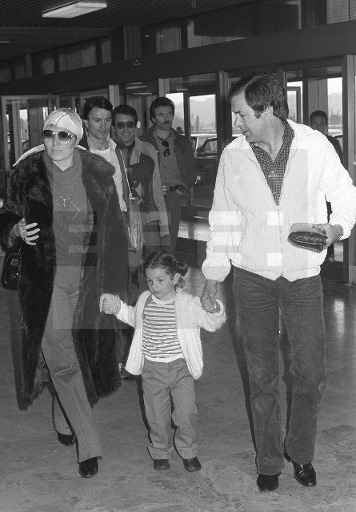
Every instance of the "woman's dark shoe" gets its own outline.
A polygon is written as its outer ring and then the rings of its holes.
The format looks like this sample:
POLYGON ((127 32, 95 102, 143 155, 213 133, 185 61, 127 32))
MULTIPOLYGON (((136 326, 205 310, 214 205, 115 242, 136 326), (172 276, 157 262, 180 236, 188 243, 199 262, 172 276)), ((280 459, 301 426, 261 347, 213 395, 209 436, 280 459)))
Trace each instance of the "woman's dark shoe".
POLYGON ((90 478, 95 476, 98 472, 98 457, 95 457, 88 459, 79 463, 79 471, 80 475, 84 478, 90 478))
POLYGON ((154 461, 154 469, 157 470, 166 470, 170 469, 169 459, 157 459, 155 460, 154 461))
POLYGON ((195 458, 187 459, 183 459, 183 464, 185 469, 189 472, 193 472, 198 471, 201 469, 201 465, 197 457, 193 457, 195 458))
POLYGON ((283 454, 285 459, 289 462, 293 464, 294 470, 294 476, 297 481, 302 485, 307 487, 316 486, 316 475, 315 471, 311 462, 303 465, 297 463, 292 460, 288 454, 285 449, 283 454))
POLYGON ((270 475, 259 474, 257 480, 257 485, 260 491, 262 492, 269 491, 269 492, 273 491, 277 489, 279 485, 278 478, 280 474, 279 472, 278 474, 270 475))
POLYGON ((58 439, 61 444, 65 446, 71 446, 74 444, 75 440, 75 435, 73 434, 62 434, 58 433, 58 439))

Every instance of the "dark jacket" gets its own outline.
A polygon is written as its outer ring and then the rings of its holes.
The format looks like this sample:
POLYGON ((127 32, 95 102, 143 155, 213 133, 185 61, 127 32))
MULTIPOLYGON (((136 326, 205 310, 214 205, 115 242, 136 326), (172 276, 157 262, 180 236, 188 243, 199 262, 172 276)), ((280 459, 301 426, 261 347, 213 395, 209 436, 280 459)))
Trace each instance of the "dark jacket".
POLYGON ((328 135, 326 135, 326 136, 333 146, 338 155, 341 162, 342 164, 343 162, 343 154, 342 149, 340 143, 338 139, 332 136, 328 135))
MULTIPOLYGON (((192 146, 188 138, 181 135, 172 129, 171 131, 174 138, 174 149, 176 157, 180 175, 183 181, 184 186, 189 190, 195 183, 197 178, 197 170, 192 146)), ((155 148, 157 152, 159 161, 160 163, 160 155, 154 135, 154 125, 139 139, 151 143, 155 148)))
MULTIPOLYGON (((86 151, 80 150, 82 161, 82 177, 87 196, 94 214, 94 225, 86 240, 87 249, 83 255, 82 274, 73 328, 73 338, 89 401, 93 405, 99 396, 115 390, 120 382, 116 345, 119 334, 114 316, 101 314, 99 310, 99 297, 104 292, 127 295, 128 268, 126 234, 113 178, 113 168, 101 158, 86 151)), ((29 156, 19 163, 11 178, 7 199, 0 211, 0 234, 1 246, 5 251, 13 242, 8 233, 23 216, 27 223, 37 222, 41 231, 35 247, 22 243, 22 261, 18 288, 20 312, 19 333, 22 364, 22 393, 24 402, 29 404, 33 401, 35 375, 40 354, 41 344, 53 290, 53 271, 56 260, 56 252, 53 228, 53 204, 51 188, 43 158, 43 151, 29 156)))

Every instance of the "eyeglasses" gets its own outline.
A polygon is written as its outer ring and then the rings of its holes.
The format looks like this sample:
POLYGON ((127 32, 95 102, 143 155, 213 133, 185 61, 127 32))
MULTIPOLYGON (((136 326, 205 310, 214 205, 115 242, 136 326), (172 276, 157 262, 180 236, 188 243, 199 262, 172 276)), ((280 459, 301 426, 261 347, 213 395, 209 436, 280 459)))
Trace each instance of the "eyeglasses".
POLYGON ((166 149, 165 149, 163 154, 165 158, 166 157, 170 155, 170 153, 169 145, 168 141, 164 140, 163 139, 162 144, 166 149))
POLYGON ((117 123, 116 124, 115 126, 119 129, 124 129, 126 125, 127 127, 127 128, 131 129, 135 128, 135 123, 132 121, 124 122, 122 121, 117 123))
POLYGON ((72 139, 72 138, 76 136, 69 133, 70 132, 62 131, 56 132, 49 130, 44 130, 43 133, 43 138, 46 139, 51 139, 54 141, 56 135, 60 144, 66 144, 70 143, 72 139))

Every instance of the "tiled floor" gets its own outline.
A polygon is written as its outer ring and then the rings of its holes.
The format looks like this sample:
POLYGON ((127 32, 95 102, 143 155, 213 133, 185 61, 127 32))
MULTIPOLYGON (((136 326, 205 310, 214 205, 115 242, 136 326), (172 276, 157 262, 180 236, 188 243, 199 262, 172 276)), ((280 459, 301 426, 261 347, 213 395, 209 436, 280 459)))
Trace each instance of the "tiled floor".
MULTIPOLYGON (((255 454, 251 436, 249 409, 245 399, 248 386, 246 369, 231 291, 230 277, 220 287, 219 292, 227 307, 228 323, 214 335, 203 331, 204 375, 196 384, 197 403, 200 414, 199 441, 199 457, 203 466, 201 472, 190 474, 186 472, 179 457, 174 452, 170 471, 154 472, 147 448, 147 431, 143 420, 139 380, 124 380, 120 389, 114 394, 99 401, 94 410, 103 445, 103 457, 99 465, 99 474, 91 480, 82 479, 78 473, 75 447, 65 447, 59 444, 51 423, 51 395, 48 386, 27 410, 19 398, 18 310, 16 293, 0 289, 0 359, 3 367, 0 376, 1 429, 0 462, 0 512, 273 512, 354 512, 356 508, 356 356, 355 334, 356 330, 356 287, 342 285, 326 275, 324 280, 328 383, 321 411, 314 464, 317 472, 318 484, 315 488, 303 488, 294 480, 292 469, 287 463, 280 478, 280 488, 272 493, 260 493, 256 486, 255 454)), ((290 385, 288 341, 282 328, 280 343, 281 349, 281 383, 284 418, 287 410, 290 385)), ((200 295, 203 285, 201 270, 192 267, 187 278, 187 288, 192 294, 200 295)))

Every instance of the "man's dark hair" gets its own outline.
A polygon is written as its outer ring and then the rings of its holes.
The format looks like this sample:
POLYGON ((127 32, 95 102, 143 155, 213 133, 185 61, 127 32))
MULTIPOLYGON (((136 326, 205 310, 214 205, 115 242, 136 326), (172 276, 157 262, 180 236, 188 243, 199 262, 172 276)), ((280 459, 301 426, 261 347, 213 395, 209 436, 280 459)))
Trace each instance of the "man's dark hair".
POLYGON ((312 119, 316 117, 321 117, 325 119, 326 120, 326 124, 328 124, 328 117, 325 111, 320 110, 316 110, 310 114, 310 124, 312 120, 312 119))
POLYGON ((102 96, 93 96, 89 98, 88 98, 85 103, 84 105, 82 117, 84 119, 88 119, 89 114, 92 109, 95 108, 99 108, 110 111, 112 114, 113 106, 110 101, 106 98, 102 96))
POLYGON ((166 106, 167 106, 171 107, 173 115, 174 115, 175 111, 175 106, 173 102, 169 98, 165 97, 157 97, 152 103, 149 110, 150 117, 150 121, 155 122, 155 109, 159 107, 166 106))
POLYGON ((255 117, 259 118, 269 105, 273 107, 273 115, 278 118, 284 121, 288 118, 289 112, 285 88, 275 74, 261 71, 255 71, 243 77, 231 88, 229 97, 231 101, 237 95, 244 91, 246 103, 255 111, 255 117))
POLYGON ((115 124, 115 119, 116 115, 120 114, 129 116, 133 118, 134 120, 135 125, 137 125, 138 120, 138 116, 136 110, 132 107, 126 104, 122 104, 114 108, 113 112, 112 113, 112 121, 113 127, 115 124))

